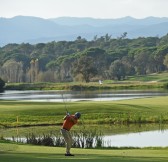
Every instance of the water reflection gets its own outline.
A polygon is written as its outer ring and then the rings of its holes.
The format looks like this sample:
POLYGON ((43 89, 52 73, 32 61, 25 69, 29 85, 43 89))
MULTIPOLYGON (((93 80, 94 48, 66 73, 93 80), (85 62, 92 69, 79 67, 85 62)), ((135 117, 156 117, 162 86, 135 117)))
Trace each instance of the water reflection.
MULTIPOLYGON (((92 130, 94 129, 98 131, 98 132, 101 131, 103 135, 102 137, 103 139, 103 146, 108 147, 160 147, 168 147, 168 140, 167 142, 168 136, 168 125, 149 124, 137 125, 132 124, 132 125, 127 126, 123 125, 110 125, 112 126, 106 125, 100 125, 86 126, 86 130, 92 130)), ((46 127, 34 127, 20 128, 0 129, 0 136, 1 136, 7 139, 11 139, 15 138, 15 140, 20 140, 24 141, 27 135, 32 133, 38 136, 51 133, 55 134, 59 134, 60 126, 48 126, 46 127)), ((78 126, 74 128, 78 133, 81 128, 82 127, 78 126)))
POLYGON ((31 90, 27 91, 5 91, 4 93, 0 93, 0 100, 25 100, 38 101, 57 102, 62 102, 63 98, 66 101, 70 102, 71 101, 89 101, 87 100, 96 101, 107 101, 118 100, 129 99, 140 98, 158 96, 168 96, 168 91, 163 91, 151 90, 153 91, 145 90, 113 90, 89 91, 36 91, 31 90))
POLYGON ((104 146, 109 147, 107 146, 116 147, 167 147, 168 145, 168 140, 167 142, 168 136, 168 130, 163 130, 165 131, 156 130, 158 131, 151 131, 135 133, 131 133, 119 135, 112 135, 104 136, 103 141, 104 139, 104 146))

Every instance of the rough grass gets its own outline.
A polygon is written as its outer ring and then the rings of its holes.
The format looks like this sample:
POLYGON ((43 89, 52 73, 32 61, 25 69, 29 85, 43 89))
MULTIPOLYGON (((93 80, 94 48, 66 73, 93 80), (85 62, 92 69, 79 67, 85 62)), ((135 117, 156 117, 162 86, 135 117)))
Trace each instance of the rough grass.
POLYGON ((101 161, 110 162, 112 161, 117 162, 167 162, 168 160, 168 149, 166 148, 160 148, 128 149, 101 149, 103 150, 95 149, 76 149, 72 148, 71 152, 76 155, 73 157, 66 157, 64 156, 65 148, 37 146, 25 145, 20 145, 8 143, 0 143, 0 160, 3 162, 54 162, 56 161, 61 162, 72 161, 99 162, 103 162, 101 161))
MULTIPOLYGON (((159 97, 139 99, 118 101, 109 101, 103 102, 105 101, 93 102, 74 102, 66 103, 68 109, 72 114, 78 111, 82 113, 82 117, 83 121, 81 119, 79 123, 83 122, 86 124, 114 124, 119 123, 117 124, 140 123, 163 123, 168 122, 168 97, 167 96, 163 97, 159 97)), ((57 124, 58 125, 62 123, 62 119, 66 112, 64 103, 37 102, 30 102, 8 101, 0 101, 0 126, 8 126, 12 127, 17 126, 42 125, 53 125, 57 124)))

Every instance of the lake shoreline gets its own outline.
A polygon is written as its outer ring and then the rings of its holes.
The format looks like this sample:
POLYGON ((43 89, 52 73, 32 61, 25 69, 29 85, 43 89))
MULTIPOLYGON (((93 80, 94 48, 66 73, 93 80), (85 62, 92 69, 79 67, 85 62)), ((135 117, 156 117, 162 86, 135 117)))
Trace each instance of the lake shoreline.
POLYGON ((116 89, 168 89, 167 83, 161 82, 139 82, 141 81, 127 82, 122 81, 118 82, 106 82, 102 84, 97 83, 99 82, 81 83, 76 82, 58 83, 7 83, 5 87, 5 90, 72 90, 76 91, 89 90, 99 90, 116 89))
MULTIPOLYGON (((168 124, 160 126, 156 124, 143 124, 138 126, 134 124, 130 125, 121 126, 121 125, 116 126, 104 125, 100 126, 100 125, 89 126, 83 130, 80 125, 79 125, 70 131, 74 139, 81 136, 86 138, 85 139, 87 142, 87 138, 93 138, 92 148, 96 147, 97 138, 102 141, 101 142, 101 148, 134 148, 157 147, 167 147, 168 145, 166 142, 167 137, 168 133, 168 124), (159 135, 162 138, 157 139, 159 135), (152 142, 155 141, 154 143, 152 142)), ((0 129, 1 131, 0 135, 2 140, 2 138, 8 140, 15 142, 27 143, 26 142, 27 140, 34 141, 33 139, 36 138, 37 141, 41 141, 40 143, 46 138, 51 138, 52 142, 52 145, 56 145, 54 141, 60 140, 61 135, 59 131, 61 127, 62 126, 56 126, 58 127, 52 126, 34 126, 36 127, 32 127, 22 128, 20 127, 16 128, 12 128, 0 129), (32 140, 30 139, 33 138, 32 140)), ((87 143, 85 147, 88 147, 87 143)))

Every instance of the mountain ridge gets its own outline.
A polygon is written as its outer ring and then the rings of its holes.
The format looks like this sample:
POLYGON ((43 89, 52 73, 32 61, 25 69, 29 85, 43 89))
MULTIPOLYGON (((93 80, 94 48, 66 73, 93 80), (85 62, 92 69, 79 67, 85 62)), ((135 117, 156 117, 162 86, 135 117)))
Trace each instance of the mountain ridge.
POLYGON ((127 37, 130 38, 142 37, 157 36, 162 37, 168 33, 168 18, 164 17, 163 18, 153 17, 149 17, 142 19, 137 19, 129 16, 117 19, 101 19, 89 18, 67 17, 63 17, 48 19, 30 16, 16 16, 12 18, 0 18, 0 47, 10 43, 43 43, 49 41, 75 40, 78 35, 89 40, 92 39, 96 35, 99 37, 104 35, 108 33, 110 35, 114 38, 121 36, 124 32, 128 32, 127 37))

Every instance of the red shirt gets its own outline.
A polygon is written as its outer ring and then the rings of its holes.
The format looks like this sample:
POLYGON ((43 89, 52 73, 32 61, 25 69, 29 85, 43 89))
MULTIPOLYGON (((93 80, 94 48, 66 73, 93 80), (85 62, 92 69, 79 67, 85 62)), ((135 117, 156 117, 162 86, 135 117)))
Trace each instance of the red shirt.
POLYGON ((68 115, 64 118, 63 127, 62 125, 63 129, 65 129, 69 131, 73 125, 75 125, 77 122, 77 117, 76 119, 75 115, 68 115))

